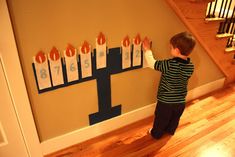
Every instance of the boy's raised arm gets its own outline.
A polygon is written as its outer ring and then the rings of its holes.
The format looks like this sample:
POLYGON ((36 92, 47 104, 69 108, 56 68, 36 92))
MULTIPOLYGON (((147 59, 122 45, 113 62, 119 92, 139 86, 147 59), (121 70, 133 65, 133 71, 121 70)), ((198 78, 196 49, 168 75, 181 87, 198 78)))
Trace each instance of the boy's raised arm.
POLYGON ((150 41, 146 36, 143 41, 142 46, 144 53, 145 59, 147 63, 147 67, 149 67, 153 69, 154 69, 155 63, 156 61, 153 56, 151 49, 151 43, 150 41))

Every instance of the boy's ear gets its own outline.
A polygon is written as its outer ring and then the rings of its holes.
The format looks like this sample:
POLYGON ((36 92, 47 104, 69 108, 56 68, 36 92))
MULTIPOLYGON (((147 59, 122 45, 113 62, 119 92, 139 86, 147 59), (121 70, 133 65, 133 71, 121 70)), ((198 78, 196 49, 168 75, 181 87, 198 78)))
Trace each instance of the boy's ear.
POLYGON ((176 53, 180 55, 181 53, 179 49, 177 48, 175 48, 175 51, 178 52, 176 53))

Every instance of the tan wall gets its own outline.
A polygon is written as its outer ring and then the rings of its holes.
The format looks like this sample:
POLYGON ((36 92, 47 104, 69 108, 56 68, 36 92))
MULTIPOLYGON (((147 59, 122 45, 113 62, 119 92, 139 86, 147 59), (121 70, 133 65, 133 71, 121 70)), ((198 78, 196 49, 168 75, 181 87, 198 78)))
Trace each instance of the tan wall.
MULTIPOLYGON (((169 49, 169 38, 174 34, 187 29, 164 1, 148 0, 101 0, 97 1, 85 0, 71 0, 67 1, 57 0, 36 0, 32 1, 22 0, 8 0, 11 15, 16 37, 21 61, 33 112, 39 135, 42 141, 89 125, 88 115, 97 112, 98 108, 96 81, 90 81, 66 87, 42 94, 38 94, 31 64, 33 56, 40 50, 48 53, 54 45, 62 52, 68 43, 72 44, 76 47, 80 46, 84 39, 94 46, 94 42, 97 35, 101 30, 105 34, 108 40, 108 48, 119 47, 121 41, 127 34, 133 38, 138 32, 143 36, 147 35, 153 40, 153 48, 156 58, 161 58, 170 57, 168 53, 169 49)), ((160 74, 147 68, 135 70, 111 76, 112 105, 122 104, 122 114, 155 102, 156 92, 160 74)), ((222 73, 217 68, 200 45, 197 45, 192 55, 192 59, 195 64, 196 69, 194 74, 190 81, 189 89, 191 89, 223 77, 222 73)))

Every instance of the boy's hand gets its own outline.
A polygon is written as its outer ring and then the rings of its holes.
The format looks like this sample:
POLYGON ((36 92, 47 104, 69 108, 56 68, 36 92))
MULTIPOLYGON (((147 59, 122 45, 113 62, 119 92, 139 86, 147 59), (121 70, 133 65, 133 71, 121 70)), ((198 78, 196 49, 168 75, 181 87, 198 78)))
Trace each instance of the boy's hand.
POLYGON ((146 37, 145 37, 142 43, 142 48, 145 53, 146 51, 151 49, 151 41, 146 37))

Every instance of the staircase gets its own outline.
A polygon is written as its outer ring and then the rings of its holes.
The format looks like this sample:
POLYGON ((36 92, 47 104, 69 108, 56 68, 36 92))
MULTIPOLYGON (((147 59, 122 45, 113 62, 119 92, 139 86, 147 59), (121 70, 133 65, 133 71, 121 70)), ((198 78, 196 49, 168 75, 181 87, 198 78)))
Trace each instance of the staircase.
POLYGON ((207 7, 208 3, 212 1, 213 0, 167 0, 167 1, 172 8, 195 37, 197 40, 204 48, 208 54, 223 73, 224 74, 226 79, 225 84, 226 85, 235 81, 235 72, 234 55, 234 51, 227 53, 225 50, 227 41, 229 37, 225 35, 221 37, 216 36, 219 28, 220 22, 224 19, 219 18, 209 19, 205 19, 207 7))

